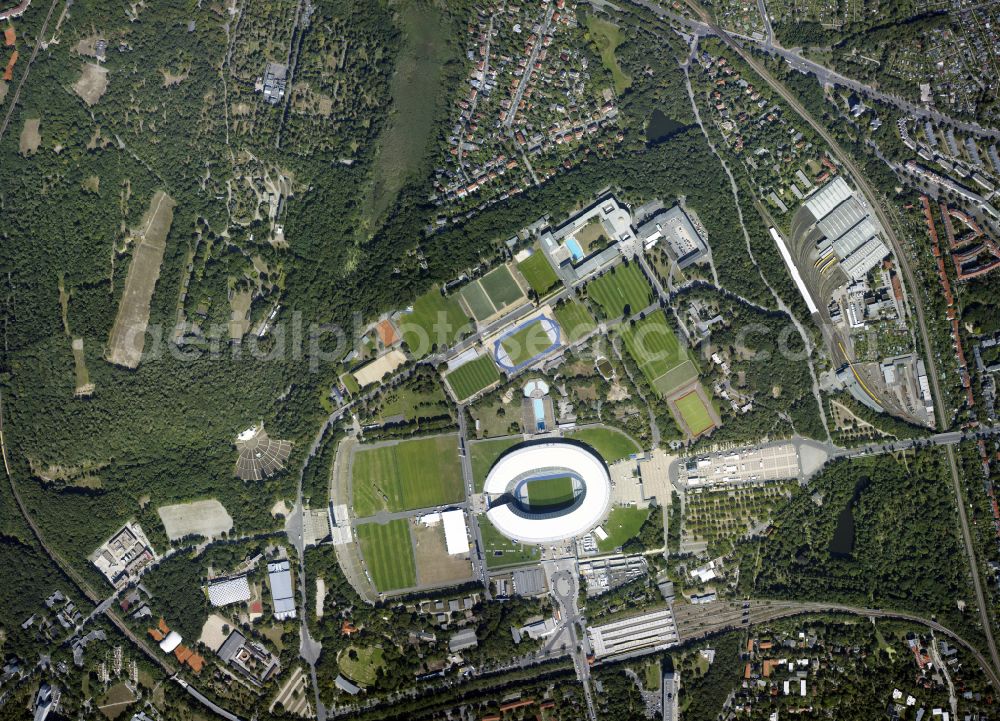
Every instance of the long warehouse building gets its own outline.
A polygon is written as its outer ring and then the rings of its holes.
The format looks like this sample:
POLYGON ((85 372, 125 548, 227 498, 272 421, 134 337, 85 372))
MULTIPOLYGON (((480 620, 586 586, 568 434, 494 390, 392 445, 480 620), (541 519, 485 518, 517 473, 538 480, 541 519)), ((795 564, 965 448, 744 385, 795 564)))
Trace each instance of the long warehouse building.
POLYGON ((817 266, 824 267, 829 265, 835 256, 848 276, 853 280, 860 280, 889 253, 889 249, 878 236, 879 228, 872 218, 866 205, 856 197, 843 177, 838 176, 812 193, 804 202, 804 206, 812 216, 816 227, 823 236, 817 243, 818 260, 817 266))
POLYGON ((673 614, 670 608, 599 626, 592 626, 587 628, 593 651, 597 658, 628 653, 650 647, 666 647, 678 643, 679 639, 673 614))

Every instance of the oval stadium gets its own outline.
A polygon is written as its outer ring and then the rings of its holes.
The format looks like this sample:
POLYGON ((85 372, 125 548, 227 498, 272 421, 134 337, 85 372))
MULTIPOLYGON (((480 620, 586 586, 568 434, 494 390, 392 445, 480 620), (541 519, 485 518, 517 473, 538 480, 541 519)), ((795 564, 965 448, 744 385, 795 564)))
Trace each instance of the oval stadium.
POLYGON ((610 509, 611 494, 610 475, 602 458, 583 444, 565 441, 546 441, 516 446, 500 458, 491 469, 484 483, 484 492, 488 500, 487 517, 500 533, 520 543, 543 544, 580 536, 590 531, 601 522, 610 509))

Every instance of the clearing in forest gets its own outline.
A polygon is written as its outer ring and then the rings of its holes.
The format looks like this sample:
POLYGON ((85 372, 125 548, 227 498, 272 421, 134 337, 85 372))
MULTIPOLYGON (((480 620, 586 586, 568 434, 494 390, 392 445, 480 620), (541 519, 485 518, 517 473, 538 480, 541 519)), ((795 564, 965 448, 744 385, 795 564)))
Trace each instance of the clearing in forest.
POLYGON ((149 208, 137 233, 138 241, 128 272, 116 319, 110 334, 107 356, 109 362, 129 368, 136 368, 140 362, 145 341, 145 332, 148 324, 152 295, 158 278, 176 202, 164 192, 158 191, 152 197, 149 208))
POLYGON ((73 86, 74 92, 89 106, 94 106, 106 91, 108 82, 108 73, 107 69, 99 65, 87 62, 83 67, 81 76, 73 86))

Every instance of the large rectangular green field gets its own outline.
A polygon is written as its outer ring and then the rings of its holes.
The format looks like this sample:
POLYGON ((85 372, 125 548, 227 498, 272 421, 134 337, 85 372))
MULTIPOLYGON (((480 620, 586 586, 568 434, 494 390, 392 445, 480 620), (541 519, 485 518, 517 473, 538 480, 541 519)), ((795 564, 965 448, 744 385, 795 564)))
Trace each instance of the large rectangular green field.
POLYGON ((663 397, 681 385, 697 377, 698 369, 686 348, 682 347, 678 339, 669 325, 663 312, 657 311, 633 324, 626 324, 621 332, 627 350, 639 366, 647 380, 663 397))
POLYGON ((500 380, 500 373, 491 357, 486 354, 447 373, 445 378, 459 399, 464 400, 485 388, 500 380))
POLYGON ((391 521, 384 525, 373 523, 360 524, 356 528, 361 547, 362 554, 373 581, 380 592, 384 592, 412 587, 416 585, 416 575, 413 551, 408 520, 403 519, 391 521))
POLYGON ((518 264, 518 269, 531 288, 540 298, 559 283, 558 277, 544 253, 536 250, 531 256, 518 264))
POLYGON ((602 276, 590 282, 587 287, 588 294, 604 311, 608 318, 617 318, 624 315, 627 306, 629 315, 637 313, 645 308, 651 303, 653 296, 652 289, 638 265, 634 262, 627 265, 623 263, 616 266, 602 276))
POLYGON ((470 458, 476 492, 482 492, 486 476, 493 465, 502 453, 522 441, 520 437, 470 442, 469 446, 470 458))
POLYGON ((571 300, 553 308, 553 313, 565 336, 566 341, 575 342, 586 336, 596 328, 596 322, 584 305, 575 300, 571 300))
POLYGON ((674 401, 678 410, 693 435, 698 435, 715 426, 700 396, 695 390, 674 401))
POLYGON ((352 469, 352 490, 355 515, 360 518, 371 516, 381 510, 393 512, 436 506, 460 501, 464 498, 462 472, 458 455, 457 436, 451 434, 404 441, 396 444, 371 448, 359 447, 354 454, 352 469))
POLYGON ((484 546, 483 551, 487 567, 493 569, 529 563, 536 563, 541 560, 540 552, 537 546, 517 544, 499 533, 484 514, 477 517, 477 521, 479 526, 484 546))
POLYGON ((477 280, 461 288, 460 294, 468 307, 470 311, 477 321, 481 321, 493 315, 496 311, 493 305, 490 301, 485 291, 477 280))
POLYGON ((480 282, 493 304, 498 311, 524 298, 524 293, 514 278, 509 268, 505 265, 494 269, 481 278, 480 282))
POLYGON ((553 343, 540 321, 536 320, 501 341, 501 345, 506 352, 512 366, 517 366, 530 360, 540 353, 551 347, 553 343))
POLYGON ((414 301, 412 312, 405 314, 401 319, 400 328, 403 339, 410 353, 416 358, 425 357, 435 346, 450 346, 471 325, 456 298, 443 296, 438 288, 435 287, 414 301))
POLYGON ((621 460, 641 451, 637 443, 628 435, 618 429, 607 427, 592 427, 574 430, 565 435, 570 438, 590 445, 603 457, 606 463, 611 464, 621 460))
POLYGON ((605 540, 598 540, 598 548, 600 552, 605 553, 613 551, 638 534, 641 527, 652 511, 648 508, 644 509, 632 507, 623 506, 613 508, 607 520, 602 526, 609 536, 605 540))
POLYGON ((573 499, 573 479, 569 476, 560 476, 552 478, 537 479, 528 482, 526 490, 529 504, 534 508, 542 508, 564 504, 573 499))

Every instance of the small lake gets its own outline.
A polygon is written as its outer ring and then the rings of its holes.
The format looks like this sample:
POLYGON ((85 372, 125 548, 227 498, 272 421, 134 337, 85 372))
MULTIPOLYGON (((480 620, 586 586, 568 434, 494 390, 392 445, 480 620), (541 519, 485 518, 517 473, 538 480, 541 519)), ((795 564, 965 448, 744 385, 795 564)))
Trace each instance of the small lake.
POLYGON ((646 139, 648 143, 653 144, 659 143, 667 140, 686 126, 668 117, 661 111, 657 109, 653 111, 646 128, 646 139))
POLYGON ((835 559, 848 560, 852 559, 855 542, 855 522, 853 516, 854 509, 861 495, 870 483, 869 477, 861 477, 856 483, 852 497, 838 516, 833 538, 828 549, 831 557, 835 559))

